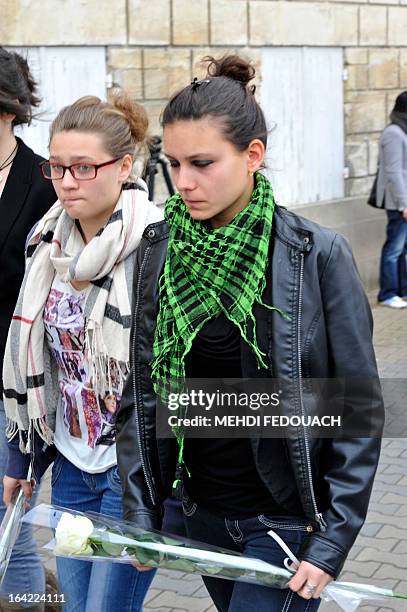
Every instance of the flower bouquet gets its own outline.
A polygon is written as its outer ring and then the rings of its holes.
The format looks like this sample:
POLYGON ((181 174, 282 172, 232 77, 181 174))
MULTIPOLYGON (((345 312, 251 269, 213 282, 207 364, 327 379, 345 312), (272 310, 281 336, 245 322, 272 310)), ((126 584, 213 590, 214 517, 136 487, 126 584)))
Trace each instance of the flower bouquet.
MULTIPOLYGON (((156 531, 146 531, 135 527, 129 522, 116 520, 101 514, 73 512, 60 507, 45 504, 41 504, 27 513, 22 520, 31 524, 53 529, 55 537, 45 548, 53 550, 54 554, 79 559, 103 562, 136 563, 152 567, 158 567, 226 579, 243 581, 276 588, 285 588, 292 575, 292 571, 263 561, 217 547, 156 531)), ((332 582, 324 590, 322 597, 328 600, 334 600, 345 612, 353 612, 362 601, 393 598, 407 600, 407 596, 397 594, 389 590, 363 584, 332 582)))

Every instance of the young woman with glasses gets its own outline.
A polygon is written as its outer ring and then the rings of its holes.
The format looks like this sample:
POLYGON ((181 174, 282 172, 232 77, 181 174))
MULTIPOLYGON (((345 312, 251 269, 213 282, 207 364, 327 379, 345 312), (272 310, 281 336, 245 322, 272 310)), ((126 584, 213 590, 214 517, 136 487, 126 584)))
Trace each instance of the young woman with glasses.
MULTIPOLYGON (((50 159, 41 163, 42 175, 54 185, 59 200, 35 227, 28 240, 26 272, 9 333, 4 365, 5 408, 8 420, 9 466, 5 480, 5 499, 9 500, 15 489, 21 485, 27 497, 31 497, 31 483, 26 480, 28 466, 31 460, 35 479, 39 479, 56 448, 52 474, 52 503, 74 510, 98 512, 122 518, 122 494, 116 459, 115 422, 124 380, 128 371, 134 255, 146 226, 161 220, 162 214, 149 200, 144 182, 131 177, 135 151, 144 141, 148 123, 145 110, 123 93, 108 103, 91 96, 82 98, 60 112, 50 128, 50 159)), ((134 572, 133 568, 119 564, 93 563, 57 558, 60 591, 65 600, 64 611, 113 610, 127 612, 141 610, 145 594, 153 577, 152 573, 134 572)))
MULTIPOLYGON (((19 138, 15 134, 15 128, 20 125, 29 125, 35 108, 39 105, 40 99, 37 95, 37 86, 31 75, 27 61, 17 53, 11 53, 0 47, 0 257, 0 440, 0 489, 7 465, 7 445, 5 435, 6 421, 2 397, 2 378, 1 374, 7 334, 24 274, 24 249, 27 236, 32 227, 57 199, 52 183, 43 179, 38 165, 42 158, 36 154, 19 138)), ((10 608, 9 596, 23 592, 44 594, 44 572, 41 561, 36 552, 36 545, 28 525, 24 525, 13 550, 6 576, 1 586, 0 597, 0 606, 4 611, 10 608)), ((0 491, 0 522, 7 508, 3 503, 3 490, 0 491)), ((39 611, 44 609, 43 604, 37 604, 30 609, 39 611)), ((17 604, 12 605, 15 610, 17 604)))
MULTIPOLYGON (((285 610, 309 611, 318 609, 321 591, 340 571, 365 517, 381 442, 373 437, 313 438, 302 425, 281 432, 280 437, 254 437, 209 438, 204 427, 200 437, 187 437, 182 427, 176 431, 177 439, 156 435, 161 410, 161 423, 175 413, 156 401, 166 399, 173 383, 178 390, 184 378, 255 379, 263 390, 266 378, 280 379, 284 385, 278 408, 284 417, 324 413, 328 406, 313 388, 311 378, 346 378, 345 415, 352 421, 353 410, 360 415, 369 432, 374 423, 364 415, 377 415, 376 436, 380 437, 383 412, 371 335, 371 313, 348 244, 342 236, 276 206, 271 185, 261 172, 267 140, 265 119, 249 85, 255 71, 244 59, 234 56, 216 60, 210 58, 207 78, 194 81, 171 98, 162 115, 164 151, 171 164, 173 180, 179 192, 166 202, 165 221, 146 233, 137 254, 135 286, 137 331, 132 348, 133 368, 125 386, 117 422, 118 461, 125 492, 125 517, 142 528, 161 527, 163 501, 175 483, 183 482, 183 503, 187 532, 191 538, 226 548, 282 566, 287 555, 268 533, 272 528, 301 560, 286 590, 206 577, 204 581, 218 610, 225 612, 285 610)), ((211 414, 221 414, 216 405, 211 414)))

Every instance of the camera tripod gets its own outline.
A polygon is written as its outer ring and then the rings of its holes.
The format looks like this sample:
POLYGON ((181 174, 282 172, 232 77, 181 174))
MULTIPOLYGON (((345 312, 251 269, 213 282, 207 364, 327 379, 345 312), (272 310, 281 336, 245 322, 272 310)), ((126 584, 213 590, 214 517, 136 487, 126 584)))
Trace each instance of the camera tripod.
POLYGON ((158 171, 158 166, 160 167, 167 189, 169 196, 174 195, 175 191, 167 166, 167 161, 162 157, 161 152, 162 146, 161 148, 162 139, 158 136, 153 136, 148 144, 150 155, 143 177, 148 187, 150 200, 154 201, 155 178, 158 171))

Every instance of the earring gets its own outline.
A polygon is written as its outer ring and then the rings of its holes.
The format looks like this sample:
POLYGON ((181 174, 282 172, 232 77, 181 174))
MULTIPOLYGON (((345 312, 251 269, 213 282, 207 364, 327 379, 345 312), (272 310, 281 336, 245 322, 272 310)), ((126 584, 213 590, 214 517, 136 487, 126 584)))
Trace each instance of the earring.
POLYGON ((253 177, 254 173, 255 172, 250 171, 249 174, 250 177, 253 177))

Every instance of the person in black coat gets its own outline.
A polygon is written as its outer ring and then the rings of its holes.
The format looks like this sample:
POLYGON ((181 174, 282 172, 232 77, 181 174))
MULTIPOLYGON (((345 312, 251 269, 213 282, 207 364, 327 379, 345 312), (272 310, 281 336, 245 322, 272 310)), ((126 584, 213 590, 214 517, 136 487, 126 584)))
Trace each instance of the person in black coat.
POLYGON ((384 411, 372 341, 372 315, 347 239, 276 204, 269 179, 261 172, 267 145, 267 125, 250 83, 256 72, 251 64, 236 55, 207 59, 207 76, 201 80, 195 79, 170 99, 162 114, 164 148, 178 193, 166 201, 164 222, 149 225, 138 248, 134 280, 134 300, 131 372, 124 387, 117 419, 117 455, 124 496, 124 517, 139 529, 161 529, 164 500, 174 490, 181 498, 188 538, 285 567, 288 547, 299 561, 289 566, 295 573, 283 590, 206 575, 202 578, 219 612, 268 611, 317 612, 321 593, 329 582, 338 577, 365 518, 378 460, 384 411), (333 425, 335 418, 338 431, 324 430, 324 422, 333 425), (248 421, 250 417, 258 420, 257 432, 248 421))
MULTIPOLYGON (((40 171, 39 164, 43 158, 36 154, 19 138, 14 135, 15 126, 31 123, 32 109, 38 105, 40 100, 36 95, 36 85, 30 73, 27 62, 19 55, 0 48, 0 249, 0 365, 2 370, 4 353, 8 331, 24 273, 24 253, 27 236, 31 229, 57 199, 51 182, 44 179, 40 171)), ((27 525, 22 530, 12 555, 8 571, 0 592, 0 602, 3 610, 8 610, 9 595, 17 593, 42 593, 45 589, 44 573, 41 562, 35 551, 35 543, 27 525)), ((5 419, 3 402, 0 398, 0 473, 4 476, 7 457, 7 450, 5 434, 5 419)), ((24 610, 43 610, 43 604, 39 604, 24 610)), ((6 509, 3 504, 0 508, 0 521, 6 509)), ((3 393, 2 380, 0 376, 1 392, 3 393)), ((17 604, 12 603, 14 611, 17 604)))

